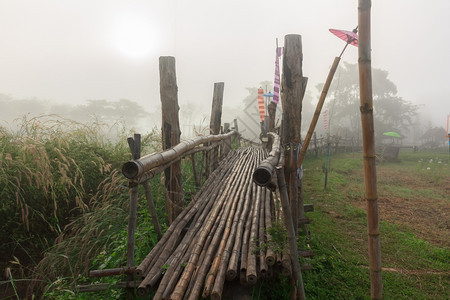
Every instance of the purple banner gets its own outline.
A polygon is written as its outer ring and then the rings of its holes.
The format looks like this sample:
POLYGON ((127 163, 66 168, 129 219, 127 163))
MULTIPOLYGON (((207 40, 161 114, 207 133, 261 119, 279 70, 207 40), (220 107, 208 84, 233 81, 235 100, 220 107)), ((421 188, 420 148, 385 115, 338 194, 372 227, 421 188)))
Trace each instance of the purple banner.
POLYGON ((279 99, 280 83, 280 76, 279 63, 279 59, 281 56, 283 51, 283 47, 278 47, 276 50, 275 72, 274 87, 274 93, 273 100, 271 100, 277 104, 279 103, 279 99))

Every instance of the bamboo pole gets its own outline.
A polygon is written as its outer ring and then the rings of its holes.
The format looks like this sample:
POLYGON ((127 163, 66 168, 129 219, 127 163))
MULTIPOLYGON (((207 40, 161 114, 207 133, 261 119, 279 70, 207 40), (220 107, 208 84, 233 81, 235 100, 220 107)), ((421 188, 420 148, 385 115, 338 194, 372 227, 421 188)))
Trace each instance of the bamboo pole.
MULTIPOLYGON (((221 163, 218 169, 215 170, 204 184, 204 189, 200 190, 198 194, 198 199, 192 199, 199 202, 199 208, 195 211, 196 215, 191 214, 190 217, 179 216, 167 231, 172 232, 171 237, 171 244, 167 242, 164 245, 161 240, 155 247, 162 245, 155 260, 152 261, 150 270, 146 272, 146 277, 142 282, 138 289, 138 296, 144 296, 148 291, 150 286, 154 286, 162 275, 161 267, 165 264, 170 265, 164 276, 161 289, 158 287, 158 295, 170 293, 173 288, 173 283, 176 282, 179 276, 179 269, 174 271, 174 267, 185 262, 185 257, 189 257, 192 248, 191 244, 182 259, 178 265, 176 260, 182 255, 183 249, 186 249, 185 245, 194 240, 194 236, 204 223, 204 219, 208 214, 215 202, 208 200, 213 199, 223 192, 223 186, 218 186, 213 183, 217 180, 222 182, 231 172, 225 163, 221 163), (178 240, 179 233, 192 218, 193 218, 190 228, 194 230, 188 230, 182 241, 173 243, 174 240, 178 240), (178 222, 177 227, 172 225, 178 222), (181 218, 183 222, 179 222, 181 218), (167 284, 166 288, 163 286, 167 284), (225 173, 223 170, 225 167, 225 173)), ((229 157, 228 165, 233 165, 237 158, 236 154, 229 157)), ((163 240, 166 237, 167 233, 163 236, 163 240)))
MULTIPOLYGON (((162 240, 158 243, 137 269, 139 270, 146 269, 150 265, 150 270, 140 273, 147 275, 141 284, 140 289, 144 294, 148 285, 152 285, 158 278, 161 274, 161 268, 178 245, 177 242, 182 231, 189 222, 201 208, 205 202, 215 198, 218 194, 222 192, 224 188, 223 186, 218 186, 214 184, 215 179, 222 180, 224 176, 216 177, 217 174, 226 176, 230 173, 228 172, 221 173, 223 166, 222 164, 205 183, 205 187, 213 186, 217 187, 208 193, 203 192, 197 197, 198 201, 193 200, 190 204, 195 203, 191 210, 189 206, 183 212, 168 229, 162 240), (183 214, 188 208, 189 210, 187 213, 183 214), (154 251, 156 247, 159 251, 154 251)), ((233 163, 237 157, 233 157, 229 163, 233 163)))
MULTIPOLYGON (((146 271, 150 265, 154 265, 154 259, 159 257, 164 248, 171 249, 166 245, 172 245, 175 243, 174 239, 177 239, 182 230, 187 223, 197 212, 201 208, 203 204, 209 197, 203 197, 206 192, 208 191, 208 187, 214 185, 214 180, 216 179, 220 180, 222 177, 218 178, 217 174, 226 176, 227 172, 221 174, 222 168, 218 168, 216 174, 206 181, 204 185, 204 189, 200 190, 199 192, 189 204, 183 211, 181 215, 171 224, 162 238, 155 246, 151 251, 136 269, 135 275, 139 277, 146 275, 146 271)), ((230 160, 234 159, 230 156, 230 160)))
POLYGON ((265 158, 255 170, 253 174, 253 179, 256 184, 263 186, 269 185, 272 181, 272 175, 278 163, 280 155, 280 137, 273 133, 269 132, 268 134, 272 139, 272 149, 267 158, 265 158))
POLYGON ((226 220, 226 224, 223 231, 219 245, 208 273, 203 294, 202 293, 203 298, 209 297, 213 288, 214 283, 221 264, 226 265, 228 261, 223 259, 226 255, 225 251, 230 247, 230 243, 227 242, 233 239, 233 229, 235 229, 234 220, 237 220, 242 207, 243 201, 240 201, 240 191, 242 186, 248 185, 251 179, 247 175, 251 172, 253 164, 253 158, 250 152, 246 159, 246 163, 242 169, 239 180, 234 188, 233 192, 230 196, 231 201, 231 209, 226 220))
POLYGON ((120 268, 107 269, 99 270, 93 270, 89 271, 89 277, 105 277, 114 275, 129 274, 133 274, 135 270, 135 267, 124 267, 120 268))
POLYGON ((257 249, 257 244, 256 240, 259 235, 259 228, 260 208, 262 188, 261 186, 257 186, 255 204, 254 202, 253 211, 254 209, 251 225, 249 240, 249 247, 247 261, 246 271, 246 275, 247 283, 254 285, 257 281, 257 275, 256 256, 258 252, 257 249))
MULTIPOLYGON (((249 200, 244 198, 247 192, 245 188, 241 189, 239 197, 241 199, 245 199, 245 201, 239 201, 240 205, 235 215, 230 235, 230 238, 228 238, 227 244, 223 254, 222 259, 218 273, 212 290, 211 297, 214 300, 221 299, 222 292, 227 272, 233 247, 233 245, 237 244, 237 234, 239 226, 243 213, 245 219, 245 212, 248 211, 247 206, 252 201, 246 201, 249 200)), ((257 162, 253 156, 253 162, 251 170, 255 166, 257 162)), ((250 179, 244 185, 248 187, 250 184, 250 179)), ((249 176, 246 176, 248 180, 249 176)))
POLYGON ((195 154, 191 154, 190 157, 191 162, 192 166, 192 170, 194 178, 194 181, 197 189, 200 188, 200 180, 197 172, 195 160, 195 154))
POLYGON ((230 281, 236 278, 238 274, 239 258, 243 248, 243 244, 248 230, 246 232, 245 229, 250 225, 246 225, 249 221, 252 210, 251 211, 252 200, 251 195, 252 197, 253 184, 249 183, 243 193, 245 196, 244 210, 239 218, 237 228, 236 236, 234 245, 232 250, 231 255, 226 274, 226 279, 230 281))
POLYGON ((140 281, 136 282, 117 282, 115 285, 114 283, 111 287, 111 283, 100 283, 96 284, 80 285, 76 286, 76 291, 81 293, 82 292, 93 292, 104 291, 109 289, 113 287, 116 288, 134 288, 139 285, 140 281))
POLYGON ((147 200, 148 209, 150 213, 154 229, 157 234, 158 240, 160 240, 162 236, 162 233, 157 214, 156 209, 156 207, 151 193, 150 186, 148 181, 145 181, 143 184, 146 198, 147 200))
MULTIPOLYGON (((138 184, 130 188, 129 192, 130 196, 129 213, 128 223, 127 242, 127 267, 129 268, 134 267, 135 241, 135 235, 137 220, 137 214, 138 192, 138 184)), ((133 275, 128 273, 127 277, 127 281, 133 281, 133 275)), ((130 294, 127 295, 130 296, 130 294)))
MULTIPOLYGON (((201 258, 201 253, 205 242, 211 229, 214 225, 216 220, 219 216, 219 213, 226 199, 232 184, 236 176, 237 169, 233 168, 234 173, 231 177, 226 183, 225 191, 223 192, 218 200, 216 200, 217 204, 213 209, 207 221, 205 222, 199 235, 195 240, 195 245, 181 277, 171 296, 172 299, 181 299, 184 295, 187 288, 190 280, 196 267, 198 262, 201 258)), ((201 273, 200 276, 204 276, 201 273)))
POLYGON ((297 295, 298 299, 302 300, 305 299, 305 295, 303 283, 299 261, 298 255, 298 251, 296 241, 296 236, 294 228, 294 224, 291 215, 291 209, 288 197, 288 193, 286 185, 286 181, 284 175, 284 171, 282 165, 277 170, 278 184, 283 211, 285 224, 288 233, 288 237, 291 259, 294 270, 294 276, 296 281, 297 295))
POLYGON ((359 70, 360 96, 360 104, 363 144, 364 170, 366 200, 367 206, 368 247, 371 288, 371 299, 382 299, 382 284, 380 238, 379 228, 377 184, 376 170, 374 128, 372 90, 371 65, 371 33, 370 18, 371 0, 359 0, 358 13, 358 25, 359 29, 358 52, 359 56, 358 60, 359 70))
POLYGON ((271 192, 267 192, 265 202, 266 200, 265 207, 265 225, 266 235, 267 245, 268 245, 266 253, 265 262, 268 266, 273 266, 275 263, 275 254, 273 249, 271 245, 272 241, 272 237, 270 233, 270 229, 272 226, 272 221, 271 202, 272 194, 271 192))
POLYGON ((259 237, 258 236, 259 263, 259 273, 262 277, 266 277, 267 273, 266 254, 266 249, 262 245, 266 245, 266 241, 265 218, 265 213, 266 195, 268 195, 270 191, 262 186, 262 191, 260 201, 259 231, 258 229, 259 237))
MULTIPOLYGON (((128 227, 127 236, 127 268, 134 268, 135 264, 134 260, 135 250, 135 234, 137 223, 137 216, 138 194, 138 185, 129 182, 129 200, 130 198, 129 209, 128 227)), ((134 160, 140 159, 141 149, 141 134, 134 134, 134 138, 128 138, 127 140, 134 160)), ((129 272, 127 275, 127 282, 133 282, 133 274, 129 272)), ((132 298, 133 292, 131 289, 127 289, 127 298, 132 298)))
MULTIPOLYGON (((243 239, 241 247, 240 258, 240 275, 241 283, 247 283, 247 278, 246 274, 248 266, 248 254, 250 246, 249 245, 250 236, 251 228, 252 221, 255 213, 255 211, 252 206, 250 209, 250 213, 246 221, 243 234, 243 239)), ((253 183, 251 184, 252 188, 251 197, 255 197, 255 196, 257 192, 257 185, 253 183)))
MULTIPOLYGON (((217 135, 201 136, 183 141, 169 149, 156 153, 144 156, 137 160, 133 161, 129 161, 122 166, 122 172, 124 176, 130 179, 134 179, 155 168, 179 159, 185 155, 190 155, 189 151, 194 150, 195 147, 202 144, 221 141, 226 139, 235 134, 236 134, 235 130, 222 135, 217 135)), ((205 150, 204 148, 199 150, 205 150)))
POLYGON ((245 180, 246 174, 250 173, 249 168, 251 160, 245 158, 249 157, 246 155, 240 160, 239 164, 234 167, 234 177, 228 194, 224 195, 225 199, 226 210, 219 220, 219 226, 216 231, 210 246, 206 252, 204 260, 199 268, 197 277, 188 299, 197 299, 203 286, 205 277, 209 274, 210 275, 208 284, 205 295, 209 296, 218 268, 218 264, 221 260, 221 256, 223 252, 228 237, 230 233, 231 224, 239 198, 235 196, 239 188, 245 180), (209 267, 214 257, 214 253, 217 253, 216 259, 210 269, 209 267))

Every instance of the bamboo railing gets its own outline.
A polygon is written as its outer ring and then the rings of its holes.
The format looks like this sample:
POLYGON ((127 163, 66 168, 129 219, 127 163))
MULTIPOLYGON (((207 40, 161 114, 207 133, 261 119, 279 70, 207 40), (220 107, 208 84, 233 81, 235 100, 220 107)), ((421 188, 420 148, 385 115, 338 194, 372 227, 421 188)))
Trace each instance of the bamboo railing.
MULTIPOLYGON (((230 131, 230 132, 220 135, 201 136, 181 142, 175 146, 164 151, 144 156, 138 159, 130 161, 124 164, 122 168, 122 174, 129 179, 135 179, 139 180, 139 177, 150 172, 156 173, 156 170, 162 169, 161 171, 168 167, 171 164, 179 160, 183 157, 199 151, 209 150, 206 148, 202 148, 196 149, 196 147, 203 144, 216 142, 231 138, 233 135, 238 134, 234 131, 230 131)), ((216 143, 214 147, 219 146, 216 143)))

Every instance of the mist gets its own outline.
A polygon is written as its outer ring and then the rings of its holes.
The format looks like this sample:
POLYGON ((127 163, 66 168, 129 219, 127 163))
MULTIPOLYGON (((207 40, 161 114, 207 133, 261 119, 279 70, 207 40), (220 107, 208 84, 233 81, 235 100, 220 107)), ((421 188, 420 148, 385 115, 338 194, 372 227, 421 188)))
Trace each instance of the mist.
MULTIPOLYGON (((74 112, 76 107, 88 106, 92 99, 116 103, 124 99, 137 104, 134 108, 143 113, 133 122, 127 121, 129 126, 143 133, 160 127, 160 113, 158 57, 167 55, 176 57, 178 93, 182 131, 185 136, 204 131, 208 127, 214 82, 225 82, 223 122, 247 118, 246 123, 258 123, 257 116, 251 121, 252 112, 243 115, 250 89, 259 87, 261 82, 273 81, 276 42, 282 47, 285 34, 302 34, 303 54, 303 72, 309 79, 307 90, 312 106, 316 103, 320 92, 315 86, 325 81, 331 63, 343 48, 344 42, 331 34, 327 29, 334 28, 350 30, 357 25, 357 1, 216 1, 122 1, 100 0, 87 2, 38 0, 32 1, 2 0, 0 4, 0 38, 2 45, 0 52, 0 93, 9 99, 1 115, 3 123, 24 114, 37 115, 68 112, 64 117, 82 118, 74 112)), ((450 49, 450 41, 445 38, 450 21, 444 14, 450 10, 450 3, 442 1, 420 2, 379 0, 372 4, 372 66, 387 71, 390 79, 398 88, 398 96, 420 107, 420 123, 430 127, 446 127, 447 116, 450 112, 448 97, 450 88, 447 82, 450 77, 449 64, 444 58, 450 49)), ((357 63, 357 48, 349 47, 342 60, 352 64, 357 63)), ((84 114, 102 116, 102 111, 89 111, 84 114)), ((304 120, 311 119, 305 114, 304 120)))

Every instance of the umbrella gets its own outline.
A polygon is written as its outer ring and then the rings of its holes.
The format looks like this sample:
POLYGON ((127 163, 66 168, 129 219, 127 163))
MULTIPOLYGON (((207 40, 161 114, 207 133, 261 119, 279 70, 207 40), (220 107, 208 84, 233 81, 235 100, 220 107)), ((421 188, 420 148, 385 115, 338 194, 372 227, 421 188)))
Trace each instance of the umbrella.
POLYGON ((352 44, 350 45, 358 46, 358 37, 357 32, 356 34, 357 29, 354 29, 354 31, 341 30, 337 29, 329 29, 329 31, 335 35, 348 43, 352 44))
POLYGON ((357 28, 359 27, 357 27, 351 31, 335 29, 329 29, 329 31, 346 42, 346 44, 339 57, 341 57, 344 52, 346 48, 349 44, 353 45, 357 47, 358 45, 358 41, 357 28))
POLYGON ((383 135, 391 137, 401 138, 401 135, 395 132, 386 132, 384 133, 383 134, 383 135))

